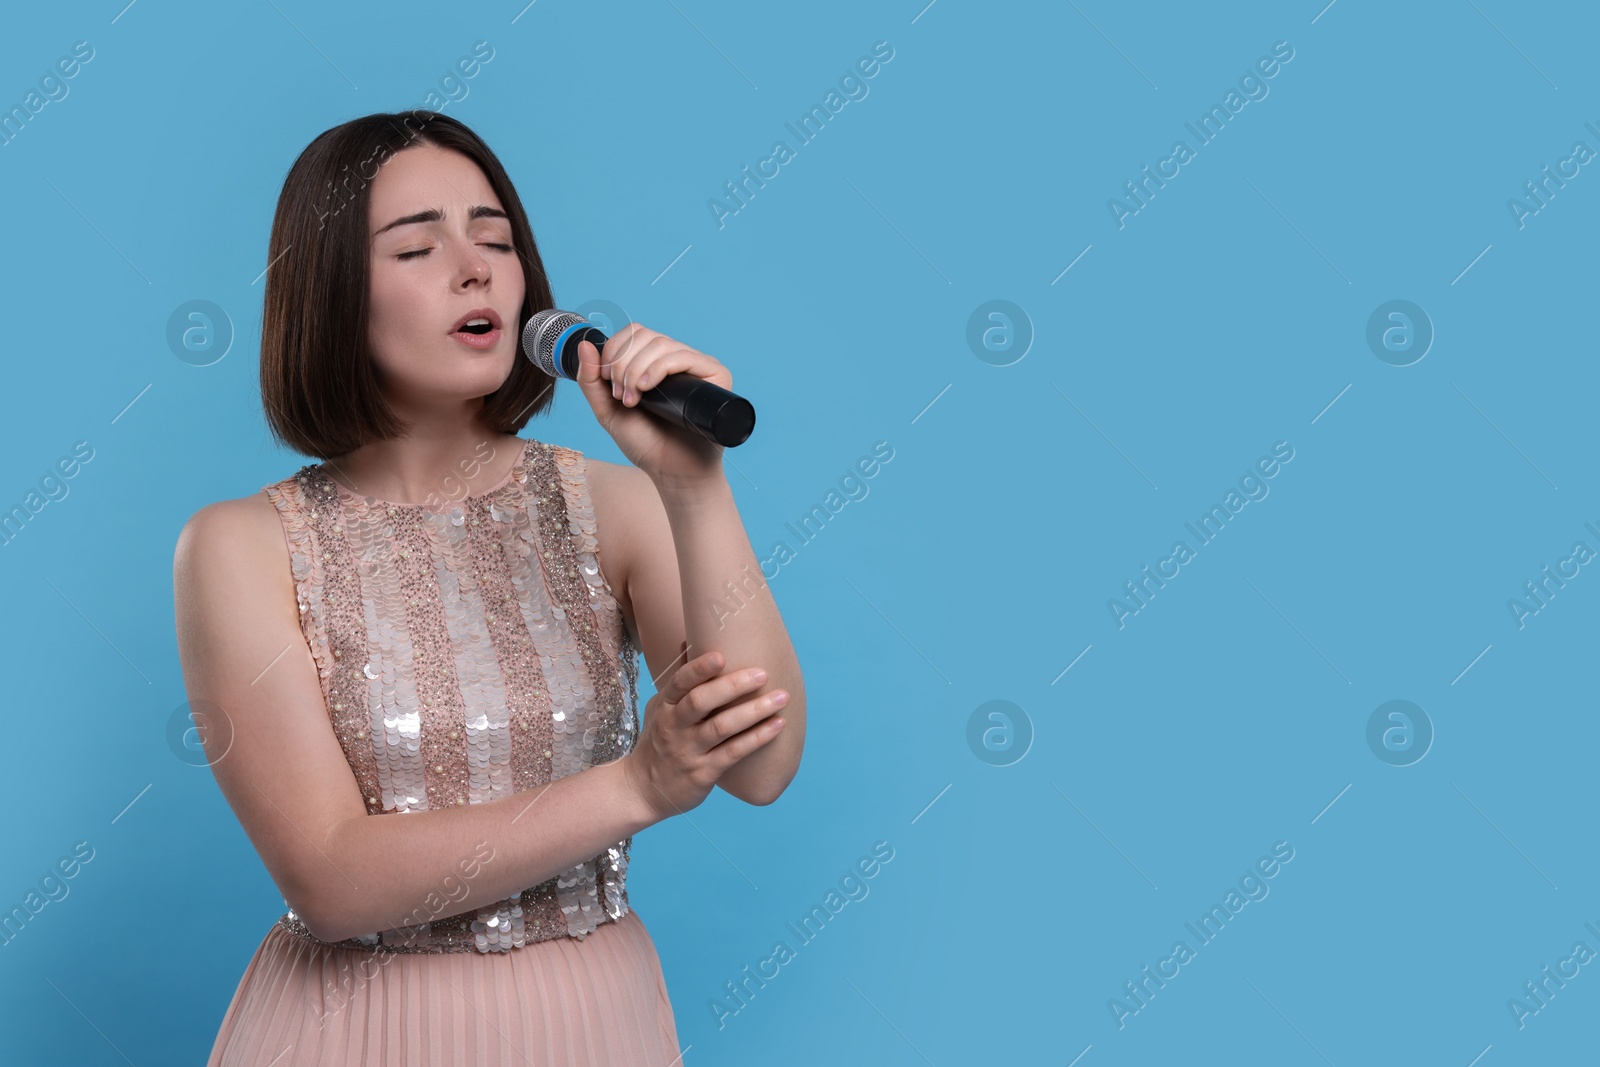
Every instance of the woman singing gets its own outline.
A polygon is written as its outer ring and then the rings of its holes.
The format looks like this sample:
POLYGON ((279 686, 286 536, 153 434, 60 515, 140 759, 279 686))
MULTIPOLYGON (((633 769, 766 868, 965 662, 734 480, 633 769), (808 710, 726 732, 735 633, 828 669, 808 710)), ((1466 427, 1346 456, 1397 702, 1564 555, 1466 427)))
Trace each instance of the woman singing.
POLYGON ((797 773, 804 736, 804 693, 796 656, 742 526, 716 445, 641 409, 637 397, 677 371, 732 387, 719 361, 636 324, 583 351, 579 388, 631 465, 610 464, 516 433, 551 402, 554 381, 519 351, 521 326, 555 301, 522 204, 499 160, 467 126, 429 110, 358 118, 318 135, 289 170, 272 224, 264 298, 260 377, 266 418, 276 439, 320 461, 254 495, 204 506, 185 524, 174 554, 176 621, 185 686, 217 781, 288 905, 251 958, 217 1033, 210 1065, 676 1064, 681 1056, 659 957, 625 890, 633 834, 701 803, 715 784, 750 804, 771 804, 797 773), (661 686, 638 721, 637 653, 661 686))

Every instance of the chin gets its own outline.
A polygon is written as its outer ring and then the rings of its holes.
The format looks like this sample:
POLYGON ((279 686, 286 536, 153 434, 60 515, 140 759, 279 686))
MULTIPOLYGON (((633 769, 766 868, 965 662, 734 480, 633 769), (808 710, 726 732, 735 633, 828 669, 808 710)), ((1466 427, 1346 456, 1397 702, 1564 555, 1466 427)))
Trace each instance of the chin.
POLYGON ((486 379, 498 376, 499 380, 504 381, 510 374, 514 367, 514 360, 519 357, 507 346, 502 346, 495 350, 482 352, 464 351, 457 353, 443 365, 453 367, 458 372, 463 371, 474 380, 486 379))
POLYGON ((480 372, 473 375, 472 380, 475 388, 481 388, 487 393, 496 391, 508 381, 514 368, 512 360, 508 358, 502 361, 486 362, 474 369, 480 372))
POLYGON ((509 378, 511 367, 508 361, 502 365, 484 361, 468 367, 456 367, 444 373, 437 372, 413 379, 409 392, 417 396, 428 396, 441 399, 450 398, 463 401, 484 397, 498 390, 509 378))

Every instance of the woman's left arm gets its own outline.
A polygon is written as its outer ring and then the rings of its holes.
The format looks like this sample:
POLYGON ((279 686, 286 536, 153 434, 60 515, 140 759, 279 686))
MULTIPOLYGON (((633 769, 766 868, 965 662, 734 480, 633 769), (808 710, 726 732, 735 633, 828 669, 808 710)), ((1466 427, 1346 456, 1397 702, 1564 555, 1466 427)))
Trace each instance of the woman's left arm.
POLYGON ((717 785, 750 804, 766 805, 778 798, 797 772, 805 736, 805 691, 796 653, 746 533, 726 477, 689 485, 659 485, 635 468, 620 468, 628 516, 623 583, 642 649, 653 676, 658 677, 708 650, 722 653, 725 673, 758 666, 769 676, 758 692, 742 696, 741 702, 778 689, 788 693, 788 703, 776 711, 786 722, 777 738, 726 770, 717 785))
POLYGON ((664 424, 637 406, 637 394, 658 384, 666 374, 685 371, 730 388, 732 375, 715 359, 633 323, 608 341, 603 357, 588 341, 582 342, 579 382, 597 417, 635 466, 604 465, 595 491, 612 521, 600 520, 607 566, 616 570, 618 600, 625 617, 631 616, 639 644, 654 679, 708 651, 721 652, 724 673, 753 667, 767 671, 767 682, 740 702, 777 690, 786 691, 789 702, 775 711, 786 724, 773 740, 729 768, 717 782, 724 790, 754 805, 774 802, 797 773, 805 734, 805 692, 796 653, 745 531, 721 463, 721 447, 664 424))

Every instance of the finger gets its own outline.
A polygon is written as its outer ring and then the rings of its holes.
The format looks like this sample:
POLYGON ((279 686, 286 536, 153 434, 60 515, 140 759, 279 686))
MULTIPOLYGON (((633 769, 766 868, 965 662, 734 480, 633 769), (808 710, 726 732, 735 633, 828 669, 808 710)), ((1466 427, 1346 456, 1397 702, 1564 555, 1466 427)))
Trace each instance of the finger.
POLYGON ((721 653, 716 651, 709 651, 684 663, 674 674, 670 682, 677 693, 677 698, 673 703, 681 701, 687 693, 710 678, 714 678, 724 665, 721 653))
POLYGON ((626 355, 649 340, 660 335, 656 332, 636 322, 631 322, 610 339, 607 345, 615 344, 617 349, 613 357, 626 355))
MULTIPOLYGON (((681 348, 675 350, 663 348, 652 350, 647 346, 631 364, 624 378, 622 400, 624 404, 633 405, 648 387, 644 382, 652 370, 665 366, 671 366, 681 348)), ((662 375, 658 369, 654 380, 659 382, 662 375)))
MULTIPOLYGON (((607 380, 617 381, 628 360, 650 339, 658 335, 637 323, 631 323, 606 341, 602 354, 602 371, 607 380)), ((620 388, 616 395, 620 396, 620 388)))
POLYGON ((600 352, 591 342, 584 340, 579 343, 580 364, 577 381, 585 397, 603 424, 614 416, 616 400, 607 396, 608 390, 600 375, 600 352))
POLYGON ((730 767, 775 739, 785 727, 786 723, 779 715, 765 719, 709 750, 707 755, 718 778, 730 767))
POLYGON ((780 688, 751 699, 724 707, 699 725, 700 738, 708 750, 777 713, 788 704, 788 693, 780 688))
POLYGON ((663 335, 656 335, 647 340, 630 346, 626 353, 612 369, 613 382, 619 387, 618 398, 626 400, 633 382, 637 376, 637 369, 656 358, 662 353, 678 346, 678 343, 663 335))
POLYGON ((693 688, 681 702, 690 708, 694 716, 694 721, 698 721, 739 698, 757 691, 767 681, 766 672, 757 667, 717 676, 693 688))
POLYGON ((631 398, 636 401, 639 395, 658 385, 669 375, 675 373, 687 373, 704 380, 713 381, 726 387, 731 384, 731 376, 723 365, 712 357, 686 346, 652 355, 647 361, 643 356, 630 367, 629 380, 625 382, 624 403, 631 398))
POLYGON ((686 663, 672 674, 667 683, 658 690, 664 702, 671 704, 676 704, 682 701, 687 693, 707 679, 715 677, 722 666, 722 657, 720 652, 710 651, 686 663))
POLYGON ((593 343, 587 340, 581 340, 579 344, 580 361, 578 379, 580 385, 599 381, 602 375, 600 352, 593 343))
POLYGON ((601 355, 600 362, 602 377, 609 377, 611 363, 623 352, 627 345, 627 339, 633 331, 634 324, 630 324, 611 336, 604 343, 605 349, 601 355))

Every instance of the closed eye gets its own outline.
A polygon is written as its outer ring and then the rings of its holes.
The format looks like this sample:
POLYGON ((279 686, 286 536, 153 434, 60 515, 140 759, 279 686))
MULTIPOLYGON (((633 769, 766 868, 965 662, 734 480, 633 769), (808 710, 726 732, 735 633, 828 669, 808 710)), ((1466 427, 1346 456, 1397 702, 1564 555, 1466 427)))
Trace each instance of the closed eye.
MULTIPOLYGON (((426 248, 422 249, 398 254, 395 258, 404 260, 425 255, 432 250, 426 248)), ((489 243, 488 247, 495 248, 507 252, 514 251, 511 245, 500 243, 489 243)))

